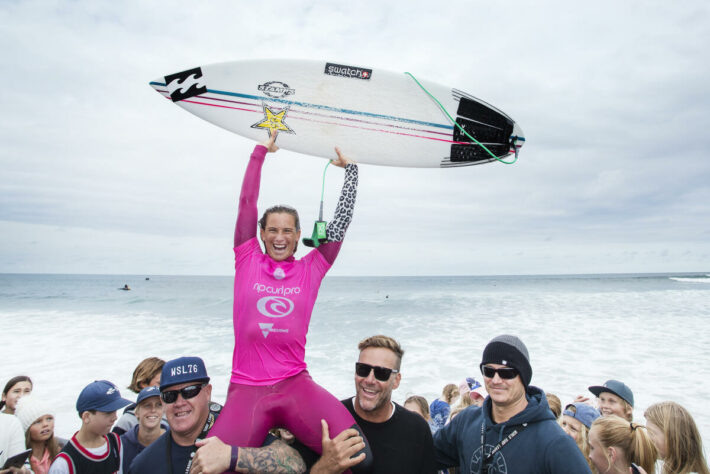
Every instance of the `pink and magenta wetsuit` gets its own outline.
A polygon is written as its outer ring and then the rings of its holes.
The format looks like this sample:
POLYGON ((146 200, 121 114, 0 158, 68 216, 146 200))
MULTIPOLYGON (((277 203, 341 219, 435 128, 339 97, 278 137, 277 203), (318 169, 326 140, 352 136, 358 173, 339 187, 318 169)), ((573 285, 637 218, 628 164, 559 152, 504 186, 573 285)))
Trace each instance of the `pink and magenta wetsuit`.
POLYGON ((287 427, 302 443, 321 453, 321 419, 327 420, 332 437, 356 423, 342 403, 312 380, 306 369, 305 356, 306 335, 320 284, 338 254, 344 234, 352 216, 357 184, 357 166, 349 163, 345 170, 345 182, 334 220, 327 226, 328 241, 299 260, 292 257, 278 263, 262 252, 256 236, 257 208, 261 170, 266 152, 265 146, 258 145, 251 155, 242 186, 235 236, 235 273, 233 314, 235 337, 232 373, 226 403, 210 434, 233 446, 261 446, 270 428, 287 427))

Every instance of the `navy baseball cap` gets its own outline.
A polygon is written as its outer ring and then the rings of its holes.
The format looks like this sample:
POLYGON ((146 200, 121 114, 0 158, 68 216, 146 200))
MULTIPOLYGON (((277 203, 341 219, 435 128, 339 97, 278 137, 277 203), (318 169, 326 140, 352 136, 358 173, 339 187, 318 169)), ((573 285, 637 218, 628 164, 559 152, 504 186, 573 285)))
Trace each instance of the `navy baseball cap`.
POLYGON ((205 383, 209 382, 210 378, 207 374, 204 362, 200 357, 181 357, 166 362, 162 369, 160 389, 162 391, 171 386, 189 382, 201 382, 205 383))
POLYGON ((573 403, 566 406, 562 414, 569 416, 577 420, 589 428, 596 418, 600 417, 600 413, 596 409, 585 403, 576 402, 578 403, 573 403), (574 407, 574 410, 570 409, 574 407))
POLYGON ((148 398, 155 397, 160 397, 160 390, 158 386, 149 386, 142 389, 139 393, 137 398, 136 405, 140 404, 144 400, 148 398))
POLYGON ((599 397, 600 393, 607 392, 611 393, 623 399, 632 407, 634 406, 634 399, 633 394, 630 388, 622 382, 615 380, 608 380, 601 386, 591 386, 587 388, 596 396, 599 397))
POLYGON ((90 410, 96 410, 102 412, 112 412, 133 403, 129 400, 122 398, 118 389, 113 383, 105 380, 99 380, 88 384, 81 392, 76 403, 76 409, 80 415, 84 412, 90 410))

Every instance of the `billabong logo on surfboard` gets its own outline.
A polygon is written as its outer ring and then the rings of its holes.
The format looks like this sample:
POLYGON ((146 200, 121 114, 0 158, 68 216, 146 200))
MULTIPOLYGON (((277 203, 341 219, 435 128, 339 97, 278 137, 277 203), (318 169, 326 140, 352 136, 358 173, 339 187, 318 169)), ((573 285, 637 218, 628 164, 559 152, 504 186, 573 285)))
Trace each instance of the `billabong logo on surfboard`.
POLYGON ((201 69, 200 67, 165 76, 166 85, 170 95, 171 100, 175 102, 196 96, 201 94, 207 92, 206 86, 201 69))
POLYGON ((333 63, 326 63, 325 70, 325 74, 329 75, 354 78, 365 80, 370 80, 372 73, 372 69, 368 69, 351 66, 335 64, 333 63))

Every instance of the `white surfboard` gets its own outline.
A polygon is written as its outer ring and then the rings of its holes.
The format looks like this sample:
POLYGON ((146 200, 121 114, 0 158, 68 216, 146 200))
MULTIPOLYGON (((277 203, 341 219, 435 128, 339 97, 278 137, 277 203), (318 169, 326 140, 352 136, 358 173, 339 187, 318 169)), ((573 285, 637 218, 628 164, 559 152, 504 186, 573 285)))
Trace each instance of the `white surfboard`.
POLYGON ((256 141, 264 141, 274 129, 279 131, 277 143, 281 148, 329 159, 335 158, 333 148, 337 145, 356 162, 390 166, 413 167, 451 167, 481 164, 516 155, 525 140, 521 129, 509 116, 496 108, 464 92, 407 75, 374 68, 308 60, 248 60, 202 66, 162 77, 149 83, 162 95, 193 114, 223 128, 256 141), (442 110, 442 105, 458 126, 442 110), (440 106, 426 91, 440 102, 440 106))

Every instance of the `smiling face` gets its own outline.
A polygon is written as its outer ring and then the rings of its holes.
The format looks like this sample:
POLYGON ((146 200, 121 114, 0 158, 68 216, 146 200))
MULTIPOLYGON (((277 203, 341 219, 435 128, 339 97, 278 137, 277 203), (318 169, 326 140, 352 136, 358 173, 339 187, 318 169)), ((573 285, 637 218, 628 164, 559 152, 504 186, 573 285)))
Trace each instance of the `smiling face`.
POLYGON ((140 428, 138 429, 145 429, 152 430, 159 427, 163 414, 163 404, 159 396, 144 399, 135 409, 135 415, 138 421, 140 428))
POLYGON ((27 381, 22 381, 15 384, 9 388, 7 393, 2 395, 2 401, 6 402, 6 407, 5 411, 10 414, 14 414, 18 400, 23 396, 30 394, 32 390, 32 384, 27 381))
POLYGON ((275 261, 282 261, 287 259, 293 255, 301 235, 300 231, 296 229, 296 222, 293 215, 286 213, 271 213, 267 215, 265 227, 260 230, 260 237, 264 244, 266 253, 275 261))
MULTIPOLYGON (((355 374, 356 396, 354 407, 357 414, 365 420, 373 422, 380 422, 388 419, 391 413, 391 392, 398 387, 401 379, 401 373, 392 373, 386 381, 377 380, 372 369, 366 377, 361 377, 355 374)), ((381 367, 398 370, 399 362, 397 355, 390 349, 379 347, 367 347, 360 352, 358 362, 381 367)))
POLYGON ((44 415, 39 418, 29 427, 30 437, 31 440, 37 442, 43 442, 52 437, 54 429, 54 417, 51 415, 44 415))
POLYGON ((599 409, 602 415, 604 416, 613 414, 626 419, 629 418, 626 407, 627 405, 622 398, 609 392, 601 392, 599 395, 599 409))
MULTIPOLYGON (((187 400, 186 401, 180 393, 174 403, 165 404, 165 413, 171 430, 172 436, 176 443, 182 446, 188 446, 194 444, 195 440, 202 430, 206 422, 209 411, 208 407, 211 395, 212 385, 208 384, 200 390, 198 395, 187 400)), ((179 390, 185 387, 198 384, 195 382, 187 382, 185 383, 167 387, 167 390, 179 390)))
MULTIPOLYGON (((500 377, 498 373, 495 373, 493 378, 483 376, 486 389, 492 401, 496 406, 503 407, 511 407, 525 400, 525 388, 521 379, 520 375, 516 375, 513 379, 504 379, 500 377)), ((485 365, 495 368, 506 368, 507 366, 499 364, 489 363, 485 365)))

